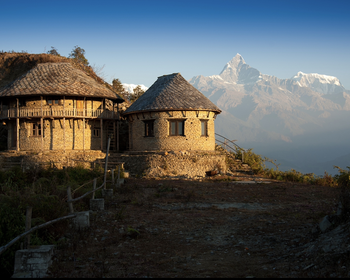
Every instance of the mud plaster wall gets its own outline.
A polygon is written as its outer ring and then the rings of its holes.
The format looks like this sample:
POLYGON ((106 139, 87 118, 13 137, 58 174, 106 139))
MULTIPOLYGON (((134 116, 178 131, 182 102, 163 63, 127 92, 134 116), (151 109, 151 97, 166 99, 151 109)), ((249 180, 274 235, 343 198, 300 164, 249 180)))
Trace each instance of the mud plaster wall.
POLYGON ((131 176, 143 176, 151 178, 157 177, 180 176, 189 178, 200 177, 204 177, 206 171, 215 170, 226 172, 227 168, 225 155, 222 155, 215 152, 189 152, 179 151, 181 152, 158 153, 133 155, 121 154, 121 161, 125 162, 124 166, 126 171, 130 172, 131 176))
POLYGON ((155 112, 134 114, 128 119, 132 118, 133 120, 129 126, 129 141, 130 150, 135 151, 168 151, 173 150, 214 151, 215 149, 214 119, 215 113, 206 111, 170 111, 168 112, 155 112), (184 120, 184 136, 169 136, 169 119, 179 119, 184 120), (145 127, 144 120, 154 120, 154 137, 145 137, 145 127), (201 136, 201 120, 207 120, 207 132, 208 136, 201 136))

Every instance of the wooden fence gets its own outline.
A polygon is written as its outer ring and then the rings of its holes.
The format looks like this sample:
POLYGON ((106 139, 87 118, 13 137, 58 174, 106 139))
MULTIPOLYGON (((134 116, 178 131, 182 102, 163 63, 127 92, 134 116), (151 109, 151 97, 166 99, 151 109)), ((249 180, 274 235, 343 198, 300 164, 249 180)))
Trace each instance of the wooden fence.
MULTIPOLYGON (((110 142, 110 136, 108 141, 106 161, 104 173, 104 179, 102 185, 96 189, 97 179, 99 178, 94 178, 94 179, 80 186, 73 191, 73 194, 79 189, 93 182, 93 190, 92 190, 77 198, 73 199, 72 196, 71 186, 67 186, 67 199, 66 201, 68 204, 70 214, 66 216, 55 219, 34 227, 32 229, 31 227, 32 207, 27 207, 26 214, 26 225, 25 232, 15 238, 5 245, 0 247, 0 255, 11 246, 22 238, 27 236, 24 247, 27 248, 30 244, 30 234, 36 230, 40 229, 57 222, 62 220, 76 217, 76 214, 74 214, 73 202, 77 201, 92 193, 93 194, 92 198, 93 200, 95 196, 95 192, 103 187, 106 189, 107 182, 112 182, 113 187, 115 183, 114 178, 114 170, 112 170, 112 181, 108 181, 106 180, 108 161, 108 157, 110 142)), ((120 177, 120 165, 118 165, 118 179, 117 183, 119 187, 120 177)))

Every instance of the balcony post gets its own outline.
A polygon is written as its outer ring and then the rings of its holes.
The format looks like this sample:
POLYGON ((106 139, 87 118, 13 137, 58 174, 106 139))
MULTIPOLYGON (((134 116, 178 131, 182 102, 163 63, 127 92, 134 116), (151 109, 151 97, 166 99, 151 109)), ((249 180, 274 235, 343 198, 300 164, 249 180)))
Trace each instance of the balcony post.
POLYGON ((119 151, 119 105, 117 102, 117 128, 116 135, 117 133, 116 137, 117 141, 117 145, 116 149, 118 153, 119 151))
POLYGON ((63 96, 63 149, 65 154, 65 114, 66 116, 65 111, 65 96, 63 96))
POLYGON ((101 138, 101 152, 103 149, 103 122, 102 115, 100 119, 100 124, 101 138))
POLYGON ((43 122, 43 103, 42 105, 43 101, 43 97, 41 95, 41 117, 40 121, 41 129, 41 149, 43 153, 44 148, 43 145, 44 147, 43 138, 44 131, 43 122))
POLYGON ((16 151, 19 151, 19 100, 20 99, 16 98, 16 151))
POLYGON ((84 97, 83 108, 83 151, 85 151, 85 122, 86 106, 86 97, 84 97))

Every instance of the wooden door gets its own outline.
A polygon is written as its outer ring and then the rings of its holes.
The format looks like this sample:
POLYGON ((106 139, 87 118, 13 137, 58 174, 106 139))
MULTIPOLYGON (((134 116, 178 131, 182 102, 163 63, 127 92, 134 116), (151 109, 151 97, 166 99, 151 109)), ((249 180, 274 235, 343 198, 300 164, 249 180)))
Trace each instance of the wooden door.
POLYGON ((77 107, 77 115, 79 116, 83 116, 84 108, 84 100, 78 100, 76 101, 77 107))

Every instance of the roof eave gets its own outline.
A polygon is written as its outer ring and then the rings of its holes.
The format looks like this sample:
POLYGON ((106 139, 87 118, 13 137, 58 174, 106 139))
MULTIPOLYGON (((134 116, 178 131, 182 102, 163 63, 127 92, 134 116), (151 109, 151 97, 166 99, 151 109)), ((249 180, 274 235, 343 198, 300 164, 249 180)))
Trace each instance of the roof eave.
POLYGON ((141 113, 154 112, 158 112, 175 111, 209 111, 217 113, 215 114, 219 114, 223 111, 220 110, 210 109, 197 108, 196 110, 195 108, 189 109, 190 108, 182 109, 174 109, 170 108, 168 109, 158 109, 142 110, 127 112, 122 113, 122 116, 133 114, 141 113))

